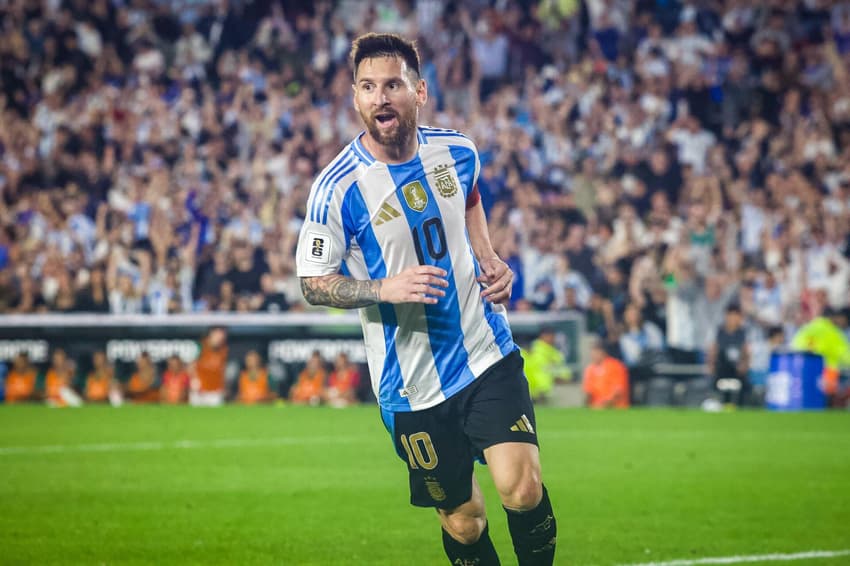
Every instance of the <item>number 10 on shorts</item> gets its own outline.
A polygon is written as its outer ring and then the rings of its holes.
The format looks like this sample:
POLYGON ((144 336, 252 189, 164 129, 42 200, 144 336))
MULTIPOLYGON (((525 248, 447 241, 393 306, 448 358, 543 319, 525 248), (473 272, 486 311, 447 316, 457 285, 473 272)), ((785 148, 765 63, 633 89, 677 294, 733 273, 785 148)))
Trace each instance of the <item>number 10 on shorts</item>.
POLYGON ((430 435, 426 432, 418 432, 408 436, 404 434, 400 435, 400 440, 408 458, 409 464, 411 469, 419 469, 432 470, 438 465, 438 459, 430 435))

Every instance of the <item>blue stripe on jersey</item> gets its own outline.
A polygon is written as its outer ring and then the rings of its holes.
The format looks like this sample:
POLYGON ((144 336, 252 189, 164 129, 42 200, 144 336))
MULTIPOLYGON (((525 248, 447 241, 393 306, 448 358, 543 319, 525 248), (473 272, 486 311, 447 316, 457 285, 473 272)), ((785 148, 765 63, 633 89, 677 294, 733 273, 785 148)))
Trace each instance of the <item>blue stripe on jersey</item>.
POLYGON ((361 160, 365 162, 367 165, 371 165, 375 160, 371 155, 363 146, 360 140, 362 134, 356 137, 351 146, 361 160))
MULTIPOLYGON (((450 154, 455 162, 455 169, 461 185, 466 191, 471 191, 473 187, 475 179, 475 154, 473 150, 464 146, 450 146, 450 154)), ((469 196, 467 193, 465 196, 469 196)))
POLYGON ((311 207, 310 220, 314 222, 319 222, 321 215, 321 206, 325 199, 325 192, 332 190, 333 185, 341 178, 340 172, 345 170, 345 168, 356 162, 356 156, 350 151, 344 153, 344 157, 340 159, 331 167, 326 170, 319 179, 311 207))
POLYGON ((312 200, 309 205, 310 207, 310 221, 317 221, 319 204, 321 200, 321 195, 325 187, 326 182, 330 179, 343 167, 351 160, 351 151, 346 151, 341 153, 332 164, 327 167, 316 181, 316 188, 311 196, 312 200))
MULTIPOLYGON (((506 355, 516 348, 509 326, 503 316, 494 312, 493 305, 484 299, 482 299, 486 319, 493 333, 502 354, 506 355)), ((475 154, 471 149, 463 146, 450 146, 450 153, 455 162, 455 168, 462 187, 472 190, 475 168, 475 154)), ((477 260, 474 260, 476 278, 481 275, 480 267, 477 260)))
POLYGON ((430 138, 439 137, 455 137, 465 139, 470 139, 465 136, 461 134, 456 133, 444 132, 424 132, 423 134, 426 139, 430 138))
POLYGON ((424 305, 431 348, 443 392, 449 396, 475 378, 468 366, 468 353, 464 347, 459 303, 450 254, 445 250, 440 258, 431 257, 428 244, 429 236, 434 248, 441 245, 437 230, 442 230, 442 219, 438 204, 425 176, 425 172, 418 154, 412 161, 399 166, 389 165, 389 171, 396 186, 396 192, 411 230, 417 231, 422 258, 426 264, 438 266, 446 271, 449 287, 445 289, 446 296, 439 299, 437 305, 424 305), (407 206, 403 190, 406 185, 415 181, 420 182, 429 200, 421 213, 407 206), (429 225, 427 232, 423 225, 427 220, 429 225), (432 219, 437 219, 439 223, 431 224, 432 219))
POLYGON ((451 132, 459 134, 457 130, 427 126, 421 126, 417 129, 425 133, 430 132, 451 132))
MULTIPOLYGON (((387 271, 380 247, 371 224, 369 212, 358 185, 355 181, 346 194, 343 203, 343 210, 347 211, 343 221, 345 229, 348 233, 353 233, 362 251, 370 279, 381 279, 387 277, 387 271), (362 227, 355 231, 354 227, 362 227)), ((378 307, 383 325, 386 354, 380 381, 379 398, 381 406, 398 405, 409 401, 399 395, 399 391, 404 388, 404 385, 394 341, 398 326, 394 307, 388 303, 379 303, 378 307)))
POLYGON ((329 212, 330 205, 334 190, 336 187, 338 182, 347 175, 354 171, 360 164, 356 161, 352 164, 351 164, 337 174, 335 179, 329 186, 323 207, 321 218, 321 223, 326 225, 329 212))
MULTIPOLYGON (((508 354, 517 348, 511 331, 509 325, 504 317, 494 312, 492 303, 482 298, 481 300, 484 310, 485 318, 493 333, 496 342, 503 356, 508 354)), ((474 270, 476 279, 482 274, 481 269, 479 264, 473 253, 473 258, 474 270)), ((471 243, 467 232, 467 241, 471 248, 471 243)))

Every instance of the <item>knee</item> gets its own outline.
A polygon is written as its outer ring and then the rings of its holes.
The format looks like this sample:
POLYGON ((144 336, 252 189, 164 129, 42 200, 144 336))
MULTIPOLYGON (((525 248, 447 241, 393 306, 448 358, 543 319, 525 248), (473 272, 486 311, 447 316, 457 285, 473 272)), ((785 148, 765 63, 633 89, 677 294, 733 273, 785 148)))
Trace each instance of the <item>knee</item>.
POLYGON ((535 471, 531 471, 523 475, 506 489, 500 493, 503 505, 510 510, 521 511, 526 511, 536 508, 543 496, 542 485, 539 472, 535 471))
POLYGON ((465 545, 471 545, 478 541, 486 525, 486 517, 482 514, 473 515, 462 513, 458 513, 448 514, 440 513, 443 528, 452 538, 465 545))

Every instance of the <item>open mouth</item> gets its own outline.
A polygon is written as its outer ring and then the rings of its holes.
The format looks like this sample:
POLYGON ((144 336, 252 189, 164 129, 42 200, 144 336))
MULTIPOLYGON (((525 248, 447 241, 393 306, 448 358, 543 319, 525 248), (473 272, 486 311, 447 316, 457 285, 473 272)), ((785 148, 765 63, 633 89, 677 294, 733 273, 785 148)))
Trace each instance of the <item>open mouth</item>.
POLYGON ((375 119, 379 127, 386 128, 391 127, 397 123, 397 114, 390 112, 383 112, 375 115, 375 119))

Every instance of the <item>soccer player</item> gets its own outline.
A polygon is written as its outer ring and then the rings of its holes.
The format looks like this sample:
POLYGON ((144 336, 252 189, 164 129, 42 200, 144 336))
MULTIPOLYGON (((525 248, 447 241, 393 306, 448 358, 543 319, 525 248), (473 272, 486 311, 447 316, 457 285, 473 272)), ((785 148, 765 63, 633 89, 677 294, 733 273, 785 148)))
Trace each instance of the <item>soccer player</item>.
POLYGON ((436 508, 443 526, 443 544, 451 564, 488 566, 500 563, 488 532, 483 496, 473 475, 474 458, 485 459, 506 511, 513 545, 521 566, 553 564, 557 528, 549 497, 542 483, 534 413, 517 346, 513 340, 502 304, 509 299, 513 273, 493 251, 476 183, 481 166, 474 142, 456 131, 418 126, 418 111, 427 102, 427 86, 421 77, 418 53, 413 43, 392 34, 365 34, 354 41, 350 56, 354 73, 353 102, 366 127, 314 181, 297 249, 297 268, 305 298, 312 304, 359 309, 374 391, 380 403, 382 416, 400 457, 407 463, 412 505, 436 508))

